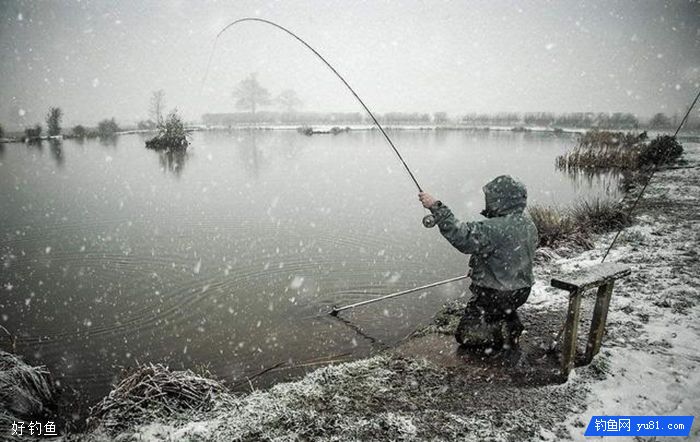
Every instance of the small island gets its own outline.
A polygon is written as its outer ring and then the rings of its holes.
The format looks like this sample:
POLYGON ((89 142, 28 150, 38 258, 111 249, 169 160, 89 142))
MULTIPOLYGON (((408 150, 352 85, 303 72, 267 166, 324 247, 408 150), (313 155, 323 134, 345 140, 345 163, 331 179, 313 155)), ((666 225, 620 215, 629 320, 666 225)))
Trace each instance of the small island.
POLYGON ((154 137, 146 141, 146 147, 150 149, 161 151, 185 151, 189 145, 188 136, 181 118, 178 114, 176 110, 173 110, 166 119, 158 122, 158 134, 154 137))

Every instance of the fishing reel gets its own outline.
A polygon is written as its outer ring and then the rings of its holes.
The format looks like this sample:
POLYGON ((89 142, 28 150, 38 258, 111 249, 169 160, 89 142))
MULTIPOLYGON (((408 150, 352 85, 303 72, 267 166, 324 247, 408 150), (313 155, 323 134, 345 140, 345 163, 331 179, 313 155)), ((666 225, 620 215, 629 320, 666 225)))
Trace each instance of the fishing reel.
POLYGON ((424 216, 422 220, 422 223, 424 227, 429 228, 433 228, 437 223, 435 216, 433 214, 429 214, 425 216, 424 216))

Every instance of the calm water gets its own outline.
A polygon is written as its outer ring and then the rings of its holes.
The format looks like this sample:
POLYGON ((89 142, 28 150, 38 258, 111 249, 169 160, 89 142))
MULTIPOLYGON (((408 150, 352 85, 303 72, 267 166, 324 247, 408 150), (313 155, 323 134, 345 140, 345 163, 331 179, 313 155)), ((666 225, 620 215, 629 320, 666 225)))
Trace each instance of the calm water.
MULTIPOLYGON (((452 249, 435 230, 423 229, 420 220, 425 213, 417 200, 416 189, 378 132, 362 132, 306 137, 293 132, 239 132, 195 133, 190 151, 184 156, 167 156, 145 149, 141 135, 124 135, 110 143, 65 141, 61 144, 7 145, 0 150, 0 253, 3 262, 0 292, 1 324, 18 336, 17 350, 32 362, 46 364, 63 387, 85 407, 107 392, 119 369, 139 361, 165 362, 175 369, 208 365, 214 373, 235 384, 274 366, 260 381, 266 383, 330 360, 359 357, 397 342, 430 318, 443 301, 464 295, 465 282, 365 307, 343 315, 350 325, 323 314, 333 305, 354 302, 465 273, 467 257, 452 249)), ((573 145, 573 138, 546 134, 400 131, 391 134, 422 185, 452 207, 459 217, 476 217, 483 205, 482 184, 503 172, 519 176, 528 186, 531 202, 565 205, 578 198, 615 193, 616 178, 574 179, 554 169, 554 157, 573 145)))

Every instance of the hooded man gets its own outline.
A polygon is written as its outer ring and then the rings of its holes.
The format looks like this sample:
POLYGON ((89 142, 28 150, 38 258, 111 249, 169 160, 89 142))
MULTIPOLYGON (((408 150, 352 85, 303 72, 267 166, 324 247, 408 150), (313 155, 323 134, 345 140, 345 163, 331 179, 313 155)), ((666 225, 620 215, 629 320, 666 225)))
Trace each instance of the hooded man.
POLYGON ((458 326, 455 337, 460 344, 467 347, 482 348, 509 349, 516 346, 523 327, 515 310, 527 301, 533 282, 533 260, 539 234, 530 216, 526 213, 527 191, 523 184, 507 175, 501 175, 482 187, 485 197, 485 210, 481 212, 487 219, 482 221, 460 222, 446 205, 425 192, 418 194, 421 203, 432 212, 442 235, 460 252, 471 255, 469 262, 472 283, 470 289, 473 295, 458 326))

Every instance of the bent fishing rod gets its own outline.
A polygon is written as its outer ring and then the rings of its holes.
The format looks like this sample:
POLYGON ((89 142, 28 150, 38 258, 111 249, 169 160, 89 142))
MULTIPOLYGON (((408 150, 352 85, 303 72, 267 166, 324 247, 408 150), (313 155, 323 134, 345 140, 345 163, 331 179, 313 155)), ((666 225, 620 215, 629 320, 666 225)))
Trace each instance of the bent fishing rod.
MULTIPOLYGON (((202 89, 206 81, 215 49, 219 38, 226 31, 239 23, 248 22, 257 22, 269 25, 283 31, 297 40, 314 54, 337 76, 362 106, 377 127, 396 155, 409 175, 419 192, 423 192, 422 188, 395 145, 375 116, 364 102, 340 73, 315 49, 300 37, 290 30, 283 26, 269 20, 260 18, 246 17, 234 21, 225 26, 216 36, 209 58, 202 84, 202 89)), ((427 228, 435 227, 436 223, 435 217, 431 214, 427 214, 422 221, 423 225, 427 228)))

